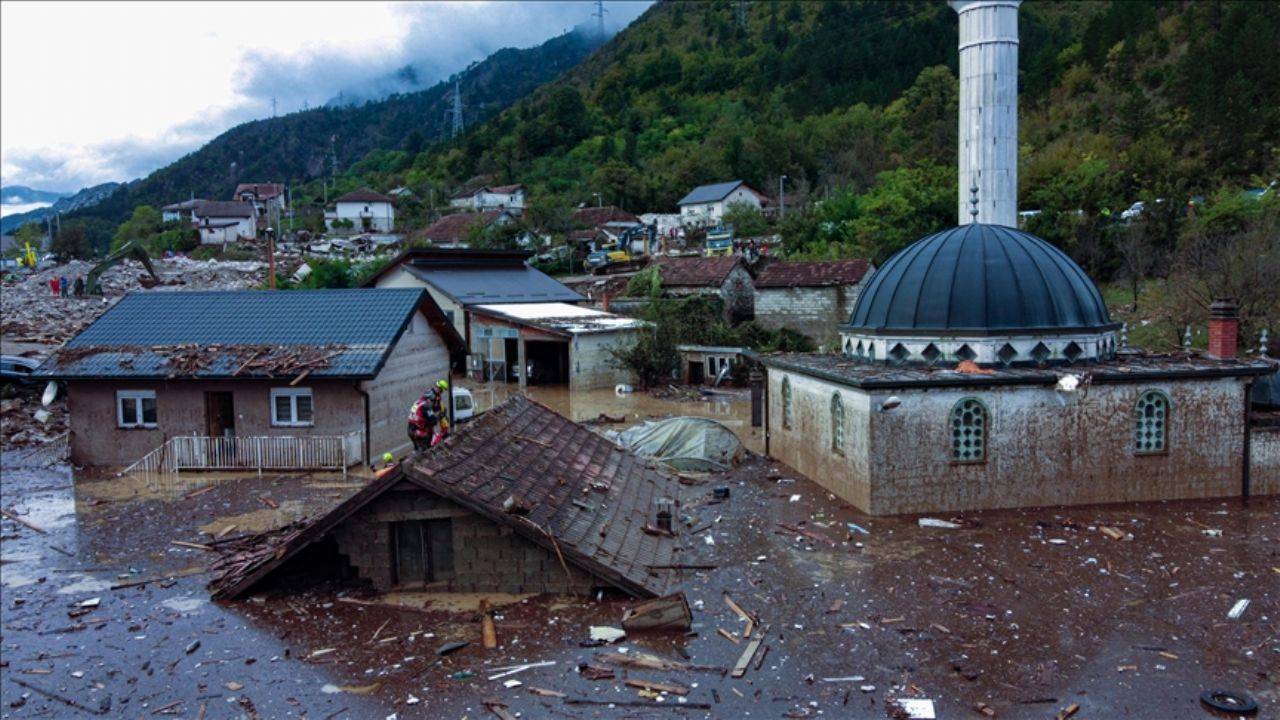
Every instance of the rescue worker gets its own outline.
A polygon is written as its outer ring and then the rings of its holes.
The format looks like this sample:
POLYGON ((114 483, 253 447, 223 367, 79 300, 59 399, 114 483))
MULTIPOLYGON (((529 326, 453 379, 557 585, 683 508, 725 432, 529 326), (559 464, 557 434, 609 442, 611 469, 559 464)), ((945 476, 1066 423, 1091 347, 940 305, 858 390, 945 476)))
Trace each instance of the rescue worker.
POLYGON ((85 284, 83 276, 77 276, 74 283, 74 297, 83 297, 85 289, 85 284))
POLYGON ((430 446, 433 435, 433 430, 438 416, 432 406, 432 400, 428 397, 427 393, 423 393, 417 401, 411 406, 408 417, 408 425, 407 432, 416 452, 421 451, 430 446))
POLYGON ((449 435, 449 427, 448 412, 444 402, 449 387, 446 380, 440 379, 432 389, 432 408, 438 418, 438 422, 430 443, 433 447, 449 435))

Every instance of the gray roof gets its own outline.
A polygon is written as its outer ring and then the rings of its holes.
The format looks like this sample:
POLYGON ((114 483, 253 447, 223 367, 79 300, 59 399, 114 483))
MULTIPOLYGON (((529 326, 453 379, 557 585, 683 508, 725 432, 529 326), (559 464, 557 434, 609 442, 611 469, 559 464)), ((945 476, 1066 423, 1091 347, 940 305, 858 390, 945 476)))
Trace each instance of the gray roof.
POLYGON ((741 185, 744 185, 742 180, 725 182, 700 186, 695 188, 677 203, 680 205, 715 202, 723 199, 741 185))
POLYGON ((897 253, 875 272, 859 297, 849 322, 853 328, 872 332, 926 334, 1029 332, 1054 332, 1101 329, 1114 327, 1100 293, 1086 273, 1062 251, 1034 235, 1004 226, 973 223, 953 228, 922 238, 897 253))
POLYGON ((405 264, 405 270, 464 306, 487 304, 564 302, 571 303, 583 302, 585 298, 549 276, 522 262, 513 263, 466 267, 436 267, 405 264))
POLYGON ((130 293, 51 356, 37 371, 38 376, 66 378, 252 377, 271 374, 294 356, 308 361, 323 357, 309 372, 310 377, 370 378, 375 375, 414 313, 428 298, 423 288, 268 291, 139 292, 130 293))
POLYGON ((193 210, 195 215, 202 218, 210 217, 223 218, 229 217, 244 218, 254 217, 255 211, 253 203, 237 201, 206 201, 198 201, 193 210))

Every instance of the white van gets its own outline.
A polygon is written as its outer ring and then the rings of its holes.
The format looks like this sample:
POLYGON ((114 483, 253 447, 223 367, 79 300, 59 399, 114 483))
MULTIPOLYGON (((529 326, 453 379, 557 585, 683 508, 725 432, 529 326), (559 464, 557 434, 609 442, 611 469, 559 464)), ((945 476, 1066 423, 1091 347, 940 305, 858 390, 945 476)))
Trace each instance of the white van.
POLYGON ((452 395, 454 417, 455 421, 460 423, 469 420, 474 416, 475 410, 474 398, 468 389, 460 387, 452 387, 451 391, 452 395))

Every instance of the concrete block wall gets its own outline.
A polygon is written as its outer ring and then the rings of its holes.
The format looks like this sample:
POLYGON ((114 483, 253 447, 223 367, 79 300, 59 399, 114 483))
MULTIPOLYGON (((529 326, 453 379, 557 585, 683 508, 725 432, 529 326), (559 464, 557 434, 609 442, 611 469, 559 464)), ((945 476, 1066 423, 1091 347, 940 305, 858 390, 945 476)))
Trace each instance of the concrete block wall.
POLYGON ((1267 428, 1253 428, 1250 443, 1250 495, 1280 495, 1280 427, 1269 427, 1267 428))
POLYGON ((636 342, 637 330, 627 330, 607 333, 582 334, 574 336, 570 348, 570 390, 611 389, 620 383, 635 384, 637 379, 632 371, 619 367, 609 349, 626 347, 636 342))
POLYGON ((599 584, 588 574, 571 565, 567 574, 556 555, 504 526, 497 524, 424 490, 407 484, 388 492, 341 524, 334 532, 339 549, 359 575, 381 592, 395 588, 394 557, 392 543, 392 523, 401 521, 450 519, 452 523, 453 572, 437 573, 435 589, 457 592, 549 593, 556 594, 586 593, 599 584))
POLYGON ((868 395, 859 390, 826 382, 801 374, 770 368, 767 373, 769 453, 837 496, 865 511, 871 504, 872 482, 870 461, 869 430, 871 407, 868 395), (840 393, 844 411, 845 452, 842 456, 833 449, 831 410, 832 396, 840 393), (792 407, 790 425, 783 423, 783 380, 789 382, 792 407))
POLYGON ((388 451, 400 457, 412 448, 407 435, 407 421, 408 411, 413 402, 439 379, 449 379, 449 352, 443 340, 421 313, 415 313, 410 325, 401 336, 375 379, 362 384, 369 397, 370 439, 369 446, 371 458, 375 461, 388 451))
POLYGON ((817 343, 834 347, 834 343, 838 343, 838 327, 847 323, 861 288, 861 284, 850 286, 775 288, 757 288, 755 292, 755 322, 768 329, 787 328, 802 333, 817 343))

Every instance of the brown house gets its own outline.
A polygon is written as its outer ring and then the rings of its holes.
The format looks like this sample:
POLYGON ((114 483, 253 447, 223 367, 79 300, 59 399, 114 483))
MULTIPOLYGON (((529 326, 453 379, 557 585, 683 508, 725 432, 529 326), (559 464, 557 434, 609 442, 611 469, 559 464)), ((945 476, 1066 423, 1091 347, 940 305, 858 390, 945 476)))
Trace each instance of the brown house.
POLYGON ((146 292, 129 294, 50 357, 36 374, 66 382, 70 424, 71 461, 78 465, 126 466, 181 437, 184 467, 262 467, 264 454, 300 452, 304 446, 333 456, 324 463, 353 465, 408 446, 404 418, 408 407, 433 379, 449 377, 450 356, 462 353, 462 342, 424 289, 354 290, 194 292, 146 292), (305 443, 299 438, 325 438, 332 441, 305 443))
POLYGON ((763 327, 771 329, 789 328, 820 342, 826 339, 836 340, 834 328, 850 316, 859 295, 874 267, 865 259, 816 262, 773 260, 757 274, 755 281, 755 321, 763 327))
POLYGON ((215 596, 230 599, 244 595, 266 581, 284 579, 305 567, 347 579, 358 578, 381 590, 419 588, 461 592, 568 593, 611 587, 641 598, 663 594, 670 583, 676 540, 673 534, 658 530, 660 508, 674 514, 678 483, 601 435, 519 395, 465 425, 441 445, 412 457, 332 510, 283 532, 276 540, 256 547, 249 563, 240 555, 212 585, 215 596))
POLYGON ((655 261, 661 275, 663 292, 670 296, 701 295, 718 298, 723 301, 726 317, 736 320, 752 318, 754 311, 754 293, 751 274, 741 256, 719 256, 715 257, 659 257, 655 261))
POLYGON ((473 233, 513 221, 513 216, 505 210, 493 210, 480 212, 459 212, 445 215, 428 227, 413 234, 412 239, 418 243, 425 242, 437 247, 452 248, 466 247, 473 233))

